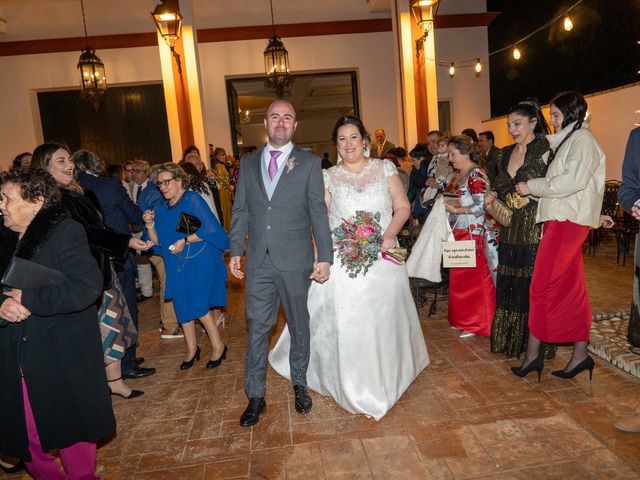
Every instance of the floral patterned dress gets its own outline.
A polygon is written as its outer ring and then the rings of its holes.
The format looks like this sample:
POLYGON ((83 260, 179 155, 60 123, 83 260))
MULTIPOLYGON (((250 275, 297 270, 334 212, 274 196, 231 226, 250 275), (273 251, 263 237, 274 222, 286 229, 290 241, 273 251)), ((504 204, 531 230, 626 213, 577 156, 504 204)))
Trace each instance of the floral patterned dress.
POLYGON ((485 173, 479 168, 474 168, 458 183, 448 182, 444 191, 448 193, 456 193, 462 207, 470 207, 470 214, 450 214, 449 220, 456 240, 474 240, 476 245, 476 268, 450 268, 449 287, 449 303, 448 318, 451 325, 461 330, 483 336, 489 336, 496 303, 495 282, 498 261, 497 242, 495 231, 485 216, 484 203, 485 192, 489 189, 489 181, 485 173))
POLYGON ((209 172, 209 174, 215 182, 219 193, 220 205, 222 212, 222 216, 223 226, 227 233, 230 231, 231 223, 232 203, 233 205, 232 192, 230 186, 230 177, 227 169, 221 162, 216 162, 216 163, 209 172))

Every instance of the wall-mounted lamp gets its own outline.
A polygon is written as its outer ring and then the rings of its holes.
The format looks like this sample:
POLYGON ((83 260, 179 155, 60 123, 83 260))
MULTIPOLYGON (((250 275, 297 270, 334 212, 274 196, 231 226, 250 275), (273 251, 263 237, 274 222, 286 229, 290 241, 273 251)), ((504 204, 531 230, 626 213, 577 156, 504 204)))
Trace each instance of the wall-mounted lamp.
POLYGON ((151 14, 156 25, 157 29, 169 47, 177 64, 178 73, 182 74, 181 66, 180 55, 174 50, 181 33, 181 26, 183 17, 180 13, 177 0, 161 0, 151 14))
POLYGON ((429 33, 433 28, 434 24, 434 20, 439 2, 439 0, 410 0, 410 7, 416 23, 422 28, 423 34, 421 37, 416 40, 416 50, 418 57, 423 47, 423 45, 429 33))

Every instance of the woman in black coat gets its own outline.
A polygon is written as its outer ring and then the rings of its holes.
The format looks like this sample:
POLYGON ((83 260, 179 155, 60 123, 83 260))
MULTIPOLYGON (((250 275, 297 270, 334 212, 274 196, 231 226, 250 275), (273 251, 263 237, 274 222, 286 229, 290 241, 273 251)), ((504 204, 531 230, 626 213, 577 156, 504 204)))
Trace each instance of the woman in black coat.
MULTIPOLYGON (((84 191, 75 178, 75 165, 70 159, 70 153, 65 145, 55 142, 49 142, 35 147, 30 169, 44 169, 54 178, 61 193, 61 203, 69 211, 71 218, 83 226, 88 239, 90 249, 103 274, 105 295, 98 306, 103 314, 100 323, 104 338, 103 351, 109 386, 113 394, 129 399, 143 395, 142 391, 132 389, 123 382, 122 361, 122 354, 132 357, 129 363, 135 362, 135 345, 137 341, 137 318, 133 318, 136 313, 135 290, 132 278, 127 287, 133 292, 124 293, 122 283, 118 285, 117 276, 112 274, 112 265, 117 270, 123 270, 130 257, 129 248, 147 250, 151 245, 127 234, 116 231, 105 226, 98 199, 90 190, 84 191), (104 320, 105 307, 107 312, 119 312, 104 320), (129 314, 122 307, 124 302, 128 308, 129 314)), ((152 373, 156 370, 129 366, 140 372, 152 373)))
POLYGON ((34 478, 50 479, 65 478, 49 451, 58 448, 70 478, 95 478, 96 442, 116 429, 105 373, 95 304, 102 291, 102 275, 90 252, 84 228, 70 218, 65 208, 60 205, 60 194, 52 177, 42 170, 19 170, 2 174, 0 205, 5 227, 17 233, 19 239, 12 253, 3 249, 2 256, 12 255, 63 273, 65 279, 54 285, 16 288, 0 293, 0 318, 9 323, 0 329, 0 451, 24 460, 34 478))

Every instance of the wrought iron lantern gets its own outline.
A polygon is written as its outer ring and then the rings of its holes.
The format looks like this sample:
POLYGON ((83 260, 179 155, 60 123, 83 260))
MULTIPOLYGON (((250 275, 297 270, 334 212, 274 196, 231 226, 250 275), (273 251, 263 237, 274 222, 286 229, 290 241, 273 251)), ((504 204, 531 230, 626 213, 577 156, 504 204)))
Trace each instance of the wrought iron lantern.
POLYGON ((83 22, 86 42, 86 46, 80 55, 77 67, 80 77, 80 95, 82 99, 90 102, 97 111, 99 107, 101 99, 107 89, 105 70, 104 64, 95 53, 95 50, 88 45, 88 39, 83 1, 84 0, 80 0, 83 18, 83 22))
POLYGON ((280 37, 276 35, 272 1, 270 0, 270 4, 273 33, 264 52, 265 76, 266 74, 265 87, 276 92, 277 96, 281 97, 285 91, 289 90, 293 85, 294 81, 289 72, 289 60, 288 53, 280 37))
POLYGON ((180 56, 175 50, 176 45, 180 37, 183 17, 179 10, 178 5, 176 0, 161 0, 151 14, 156 25, 157 29, 169 47, 177 64, 178 73, 182 73, 181 66, 180 56))

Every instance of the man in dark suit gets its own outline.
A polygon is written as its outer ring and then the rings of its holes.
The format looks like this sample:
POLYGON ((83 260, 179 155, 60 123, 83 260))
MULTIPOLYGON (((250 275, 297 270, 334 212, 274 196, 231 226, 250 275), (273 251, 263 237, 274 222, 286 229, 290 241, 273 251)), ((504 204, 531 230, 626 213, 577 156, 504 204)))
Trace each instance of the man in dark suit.
MULTIPOLYGON (((119 178, 98 176, 104 169, 104 163, 94 154, 85 150, 81 150, 73 154, 73 158, 78 174, 78 181, 83 188, 93 193, 99 203, 105 226, 124 234, 130 235, 129 224, 142 224, 142 218, 141 213, 137 206, 133 204, 119 178)), ((134 325, 138 328, 138 318, 135 283, 135 263, 131 250, 125 262, 118 271, 118 278, 130 311, 134 325)), ((144 359, 136 359, 136 344, 126 350, 121 365, 122 377, 128 379, 141 378, 155 373, 155 368, 146 368, 138 366, 144 359)), ((140 241, 140 247, 149 248, 145 242, 140 241)))
POLYGON ((320 158, 304 151, 291 142, 297 124, 295 111, 290 103, 278 99, 269 106, 264 122, 269 142, 257 151, 245 156, 242 160, 232 215, 232 226, 230 238, 230 272, 241 280, 245 274, 240 270, 241 258, 246 248, 246 310, 249 335, 245 361, 244 385, 249 403, 240 420, 240 426, 255 425, 266 408, 264 399, 269 336, 277 320, 279 305, 283 304, 291 337, 290 367, 297 413, 306 413, 311 409, 312 403, 306 384, 310 340, 307 295, 311 280, 325 282, 328 278, 330 265, 333 261, 332 242, 328 220, 320 158), (312 232, 316 250, 315 260, 311 238, 312 232))
MULTIPOLYGON (((618 200, 626 212, 632 215, 634 219, 640 221, 640 128, 636 128, 630 133, 626 148, 622 169, 623 182, 618 192, 618 200)), ((632 300, 627 339, 631 345, 640 346, 640 306, 636 300, 640 291, 640 235, 636 235, 635 244, 635 259, 636 265, 633 285, 632 300)), ((619 430, 631 433, 640 433, 640 410, 636 410, 635 414, 618 420, 614 425, 619 430)))
POLYGON ((385 131, 381 128, 376 130, 374 135, 376 140, 375 144, 371 146, 370 157, 375 158, 383 159, 385 154, 389 152, 390 149, 396 148, 394 144, 387 140, 385 131))
POLYGON ((492 131, 485 131, 480 133, 479 132, 478 143, 479 147, 485 155, 487 167, 487 174, 491 183, 494 182, 497 175, 499 166, 498 163, 502 152, 501 149, 494 145, 495 138, 492 131))

